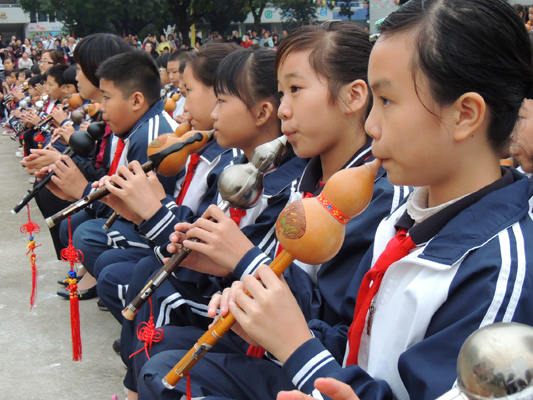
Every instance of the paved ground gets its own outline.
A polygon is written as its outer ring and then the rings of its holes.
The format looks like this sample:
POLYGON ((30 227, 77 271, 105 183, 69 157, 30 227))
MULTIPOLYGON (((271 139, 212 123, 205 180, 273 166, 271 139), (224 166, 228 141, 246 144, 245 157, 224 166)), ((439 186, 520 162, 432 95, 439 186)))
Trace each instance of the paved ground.
POLYGON ((36 243, 42 245, 36 249, 37 265, 39 271, 38 292, 34 308, 30 312, 31 272, 29 257, 25 255, 28 236, 20 233, 20 226, 27 222, 27 213, 24 209, 14 217, 10 210, 19 202, 30 187, 29 176, 20 166, 19 159, 14 156, 17 146, 9 137, 0 134, 0 227, 0 399, 57 399, 61 400, 110 399, 112 394, 117 394, 121 400, 125 398, 122 382, 125 370, 120 358, 111 348, 113 341, 120 336, 120 326, 108 312, 102 312, 97 308, 95 299, 80 302, 81 332, 83 347, 83 362, 72 362, 69 302, 57 296, 56 292, 60 287, 56 281, 65 277, 69 265, 56 259, 48 229, 34 201, 30 205, 32 219, 41 227, 41 233, 36 235, 36 243))

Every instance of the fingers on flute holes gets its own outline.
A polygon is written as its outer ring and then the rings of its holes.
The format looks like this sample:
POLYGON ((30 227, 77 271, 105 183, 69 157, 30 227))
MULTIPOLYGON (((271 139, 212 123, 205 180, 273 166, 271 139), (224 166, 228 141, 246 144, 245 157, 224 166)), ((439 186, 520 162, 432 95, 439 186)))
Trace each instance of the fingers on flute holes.
POLYGON ((220 294, 216 294, 214 295, 213 295, 210 302, 209 301, 208 310, 208 316, 212 318, 216 317, 217 316, 217 312, 220 304, 222 295, 220 294))

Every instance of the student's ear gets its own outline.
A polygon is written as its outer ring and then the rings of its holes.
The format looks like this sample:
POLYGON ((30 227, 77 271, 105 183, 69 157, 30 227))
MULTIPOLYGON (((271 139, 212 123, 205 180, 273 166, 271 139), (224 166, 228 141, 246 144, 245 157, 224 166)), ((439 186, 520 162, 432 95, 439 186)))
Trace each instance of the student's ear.
MULTIPOLYGON (((255 109, 254 115, 255 119, 255 124, 259 127, 265 124, 269 120, 273 113, 274 113, 275 109, 272 103, 267 101, 262 101, 255 109)), ((276 114, 277 116, 277 109, 276 114)))
POLYGON ((464 94, 449 107, 448 106, 445 112, 447 114, 445 117, 448 126, 452 126, 454 140, 459 142, 466 139, 475 134, 478 129, 482 126, 486 118, 486 104, 483 98, 480 94, 473 92, 469 92, 464 94))
POLYGON ((353 114, 366 107, 368 96, 368 87, 366 83, 362 80, 358 79, 344 86, 340 94, 341 104, 344 106, 343 111, 347 114, 353 114))
POLYGON ((137 111, 141 109, 144 105, 146 101, 142 93, 140 92, 134 92, 130 98, 132 101, 132 109, 133 111, 137 111))

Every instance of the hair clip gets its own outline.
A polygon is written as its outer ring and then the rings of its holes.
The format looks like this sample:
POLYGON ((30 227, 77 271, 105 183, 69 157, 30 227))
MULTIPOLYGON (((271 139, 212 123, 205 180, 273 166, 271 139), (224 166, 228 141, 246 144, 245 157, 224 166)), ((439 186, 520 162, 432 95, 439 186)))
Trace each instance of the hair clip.
POLYGON ((375 43, 379 38, 381 34, 379 33, 375 33, 377 34, 373 34, 369 36, 369 40, 371 43, 375 43))

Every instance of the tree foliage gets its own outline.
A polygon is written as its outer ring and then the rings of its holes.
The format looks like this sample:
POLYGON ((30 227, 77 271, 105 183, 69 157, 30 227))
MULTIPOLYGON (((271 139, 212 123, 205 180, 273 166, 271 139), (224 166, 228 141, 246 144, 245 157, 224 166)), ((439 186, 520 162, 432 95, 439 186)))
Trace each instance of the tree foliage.
POLYGON ((273 0, 273 4, 278 8, 282 17, 283 21, 292 26, 298 26, 315 22, 318 17, 318 12, 319 4, 309 0, 273 0))
POLYGON ((349 20, 351 20, 351 18, 354 14, 354 11, 351 10, 351 3, 350 1, 346 2, 341 2, 343 1, 339 2, 338 3, 340 9, 339 12, 339 16, 344 16, 348 17, 349 20))
POLYGON ((130 34, 136 34, 150 23, 159 27, 164 25, 167 1, 163 0, 153 0, 146 2, 139 0, 37 0, 18 0, 19 4, 24 11, 31 12, 52 14, 57 13, 58 20, 62 22, 68 31, 73 31, 79 36, 85 36, 92 33, 105 32, 112 32, 130 34))
POLYGON ((233 22, 242 22, 246 19, 247 15, 250 10, 248 0, 214 0, 211 10, 207 13, 206 18, 210 25, 212 30, 224 34, 229 26, 233 22))
POLYGON ((254 29, 257 32, 261 31, 260 30, 261 18, 264 10, 267 5, 268 1, 266 0, 247 0, 248 2, 249 8, 251 13, 252 13, 254 20, 254 29))
POLYGON ((189 34, 192 25, 205 16, 211 9, 213 5, 213 1, 209 0, 166 0, 173 21, 176 25, 177 30, 181 33, 184 43, 191 46, 189 34))

